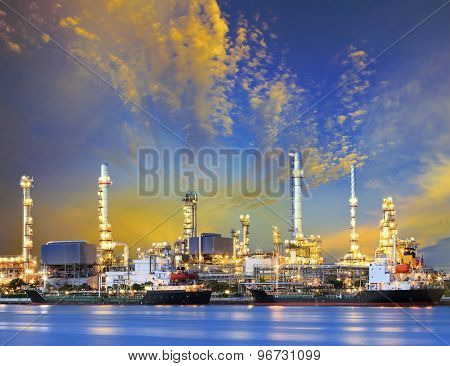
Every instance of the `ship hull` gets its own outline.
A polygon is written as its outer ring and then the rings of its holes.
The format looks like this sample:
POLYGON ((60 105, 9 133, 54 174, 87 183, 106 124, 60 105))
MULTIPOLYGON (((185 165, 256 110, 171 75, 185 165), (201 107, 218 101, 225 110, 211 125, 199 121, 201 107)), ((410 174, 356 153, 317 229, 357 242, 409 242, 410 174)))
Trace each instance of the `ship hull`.
POLYGON ((115 305, 113 304, 126 305, 128 304, 133 305, 139 304, 148 305, 205 305, 210 303, 211 291, 207 290, 194 291, 176 290, 168 290, 148 291, 142 298, 124 296, 116 297, 100 296, 102 297, 92 296, 62 295, 61 296, 49 295, 45 295, 35 290, 30 290, 26 292, 32 304, 55 304, 62 305, 66 304, 77 305, 115 305))
POLYGON ((30 290, 26 292, 29 299, 30 299, 32 304, 46 304, 69 305, 134 305, 141 304, 142 297, 113 296, 104 296, 106 295, 99 296, 95 294, 83 295, 79 295, 75 294, 67 295, 42 294, 41 292, 34 290, 30 290))
POLYGON ((195 291, 175 290, 158 290, 154 291, 148 291, 144 296, 142 300, 142 304, 147 305, 204 305, 209 304, 212 292, 208 290, 195 291))
POLYGON ((425 306, 438 304, 444 293, 444 289, 434 288, 428 289, 396 290, 372 291, 366 291, 353 295, 343 294, 345 295, 331 295, 326 296, 314 295, 304 295, 299 293, 277 294, 268 293, 264 290, 256 289, 251 289, 252 296, 256 305, 263 305, 308 306, 425 306))

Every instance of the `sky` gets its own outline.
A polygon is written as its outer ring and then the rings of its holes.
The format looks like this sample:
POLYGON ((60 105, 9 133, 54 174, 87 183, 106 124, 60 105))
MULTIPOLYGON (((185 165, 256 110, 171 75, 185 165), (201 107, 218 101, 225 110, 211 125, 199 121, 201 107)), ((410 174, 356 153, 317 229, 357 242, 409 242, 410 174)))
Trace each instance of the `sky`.
MULTIPOLYGON (((304 233, 322 235, 324 251, 328 258, 339 258, 349 249, 349 166, 357 165, 357 228, 362 252, 371 255, 377 244, 382 197, 392 196, 396 205, 400 238, 415 237, 424 247, 450 235, 450 73, 450 8, 443 0, 417 1, 256 1, 176 0, 20 1, 0 1, 0 220, 0 254, 17 254, 20 249, 21 198, 18 183, 23 174, 34 176, 34 255, 39 255, 39 246, 47 241, 81 239, 97 244, 97 181, 101 162, 109 161, 111 178, 110 215, 114 240, 129 243, 133 248, 149 246, 152 241, 172 241, 182 234, 181 197, 138 197, 137 148, 250 148, 306 151, 305 174, 310 196, 304 200, 304 233)), ((239 214, 248 213, 251 217, 251 248, 271 249, 271 225, 279 225, 284 239, 289 237, 290 196, 273 199, 223 195, 225 180, 220 180, 219 196, 199 199, 199 231, 228 234, 232 227, 239 228, 239 214)))

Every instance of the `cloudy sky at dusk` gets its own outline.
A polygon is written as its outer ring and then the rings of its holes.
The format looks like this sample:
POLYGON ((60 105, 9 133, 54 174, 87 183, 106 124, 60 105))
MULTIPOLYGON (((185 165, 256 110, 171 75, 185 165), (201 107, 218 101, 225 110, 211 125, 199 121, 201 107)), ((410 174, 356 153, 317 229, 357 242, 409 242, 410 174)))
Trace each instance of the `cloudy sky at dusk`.
MULTIPOLYGON (((305 172, 312 196, 304 201, 305 233, 322 235, 324 252, 339 257, 349 248, 348 169, 354 163, 358 168, 358 229, 363 253, 372 254, 377 242, 382 197, 392 196, 396 204, 400 237, 414 237, 425 246, 450 235, 450 72, 450 7, 442 0, 416 1, 259 1, 173 0, 21 1, 0 1, 0 219, 0 254, 18 254, 20 237, 20 175, 27 174, 35 177, 33 217, 36 247, 49 240, 82 239, 97 243, 97 180, 101 162, 109 161, 112 180, 110 215, 114 239, 132 244, 149 232, 136 246, 147 246, 151 241, 173 240, 182 233, 181 198, 137 197, 136 149, 140 147, 256 147, 309 150, 305 172)), ((256 205, 253 197, 219 197, 199 200, 199 230, 219 232, 227 236, 231 227, 239 227, 239 213, 251 214, 251 247, 271 248, 271 226, 277 224, 288 238, 289 196, 256 205)))

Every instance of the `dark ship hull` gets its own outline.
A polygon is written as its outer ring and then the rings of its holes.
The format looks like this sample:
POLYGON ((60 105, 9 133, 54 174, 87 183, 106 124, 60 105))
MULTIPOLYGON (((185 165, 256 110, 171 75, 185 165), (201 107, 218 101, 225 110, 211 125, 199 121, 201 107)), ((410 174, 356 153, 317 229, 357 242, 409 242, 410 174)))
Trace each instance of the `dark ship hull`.
POLYGON ((204 305, 210 303, 211 291, 207 290, 190 291, 180 290, 167 290, 149 291, 142 297, 114 296, 98 296, 94 294, 89 296, 77 294, 65 295, 45 295, 36 290, 30 290, 26 292, 32 304, 55 304, 62 305, 66 304, 79 305, 92 305, 117 304, 121 305, 132 304, 157 305, 204 305))
POLYGON ((152 291, 148 291, 144 296, 142 300, 142 304, 147 305, 204 305, 209 304, 212 292, 208 290, 189 291, 181 290, 156 290, 152 291))
POLYGON ((115 296, 111 296, 102 294, 100 297, 96 294, 92 293, 84 294, 62 294, 58 295, 54 294, 43 294, 36 290, 28 290, 27 295, 32 304, 46 304, 69 305, 111 305, 116 304, 120 305, 131 304, 141 304, 142 297, 115 296))
POLYGON ((282 305, 313 306, 317 305, 330 306, 417 306, 425 306, 438 304, 444 293, 444 289, 438 288, 426 288, 422 289, 400 290, 366 291, 355 294, 338 293, 322 295, 320 294, 307 294, 294 292, 280 293, 273 293, 258 289, 250 289, 255 305, 271 305, 275 304, 282 305))

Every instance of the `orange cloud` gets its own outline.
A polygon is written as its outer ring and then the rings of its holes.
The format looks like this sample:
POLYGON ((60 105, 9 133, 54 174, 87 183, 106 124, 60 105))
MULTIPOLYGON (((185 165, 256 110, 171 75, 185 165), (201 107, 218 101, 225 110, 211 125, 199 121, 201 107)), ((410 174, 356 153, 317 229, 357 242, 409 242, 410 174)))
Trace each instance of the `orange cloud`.
POLYGON ((14 42, 10 41, 7 44, 8 47, 10 51, 17 53, 21 53, 22 51, 20 45, 14 42))
MULTIPOLYGON (((323 243, 322 247, 324 252, 336 260, 342 259, 340 258, 350 250, 350 230, 343 230, 322 236, 323 243)), ((375 249, 378 245, 379 233, 377 225, 370 226, 368 225, 362 225, 357 227, 357 232, 359 236, 359 242, 360 250, 365 256, 373 257, 375 249)), ((381 209, 380 211, 380 218, 381 216, 381 209)))
POLYGON ((450 235, 449 225, 450 223, 450 190, 448 189, 450 180, 450 158, 446 157, 441 157, 434 161, 430 161, 426 170, 416 180, 419 192, 413 195, 400 197, 397 204, 399 221, 399 227, 401 235, 413 236, 420 242, 425 245, 433 244, 437 240, 450 235))

